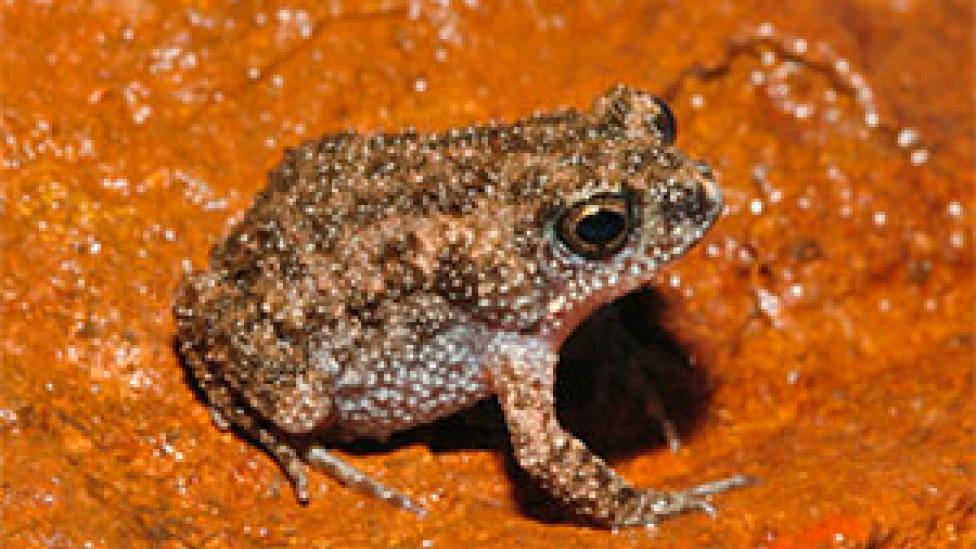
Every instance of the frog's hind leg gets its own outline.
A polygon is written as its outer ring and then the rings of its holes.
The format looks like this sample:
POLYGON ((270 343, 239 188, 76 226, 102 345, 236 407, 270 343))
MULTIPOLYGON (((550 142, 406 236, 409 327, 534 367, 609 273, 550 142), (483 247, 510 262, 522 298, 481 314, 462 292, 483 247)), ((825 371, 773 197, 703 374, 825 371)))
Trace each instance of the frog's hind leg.
POLYGON ((209 382, 201 383, 210 401, 211 414, 215 424, 223 430, 228 430, 232 427, 237 427, 244 435, 255 438, 259 445, 269 453, 279 465, 292 484, 298 501, 303 504, 307 504, 310 496, 308 486, 307 469, 298 452, 278 434, 261 425, 250 415, 246 413, 225 386, 209 382))
POLYGON ((330 453, 322 447, 314 446, 307 451, 305 458, 308 463, 326 472, 341 483, 359 492, 385 501, 422 517, 426 515, 426 509, 405 495, 384 485, 363 472, 330 453))
POLYGON ((275 459, 294 487, 296 497, 303 505, 309 502, 309 493, 306 467, 297 451, 279 436, 268 429, 259 425, 239 404, 225 386, 214 383, 207 372, 199 368, 196 373, 209 402, 212 420, 221 430, 226 431, 235 428, 245 435, 252 438, 275 459))
POLYGON ((224 430, 235 427, 246 436, 256 439, 257 443, 272 456, 293 485, 296 498, 301 504, 307 504, 310 498, 307 475, 307 469, 298 452, 278 434, 259 424, 236 403, 226 387, 210 383, 204 386, 211 404, 211 414, 216 425, 224 430))
POLYGON ((256 434, 259 442, 272 456, 277 462, 293 485, 296 497, 301 504, 307 504, 310 498, 307 475, 307 468, 294 448, 283 442, 275 435, 263 428, 258 428, 256 434))
POLYGON ((211 371, 205 367, 202 356, 196 352, 191 341, 183 344, 181 352, 191 373, 206 397, 212 421, 221 431, 228 431, 235 427, 243 434, 254 438, 278 463, 293 484, 297 499, 306 504, 309 498, 306 468, 296 451, 271 432, 257 425, 252 417, 244 413, 227 387, 216 382, 211 371))

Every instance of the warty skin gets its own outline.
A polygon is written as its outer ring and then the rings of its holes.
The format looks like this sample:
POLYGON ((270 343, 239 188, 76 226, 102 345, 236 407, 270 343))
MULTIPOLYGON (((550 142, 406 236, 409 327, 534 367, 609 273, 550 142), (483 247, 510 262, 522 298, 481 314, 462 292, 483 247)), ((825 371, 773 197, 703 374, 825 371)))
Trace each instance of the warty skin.
POLYGON ((395 432, 432 421, 495 395, 500 402, 519 464, 551 494, 576 514, 608 527, 654 524, 661 518, 689 510, 710 510, 707 496, 748 482, 736 476, 676 493, 634 487, 557 423, 553 392, 558 350, 573 329, 595 309, 649 282, 657 271, 698 242, 722 210, 721 196, 709 169, 674 148, 674 119, 664 103, 643 92, 618 85, 595 100, 591 110, 538 114, 513 124, 463 128, 435 134, 331 134, 288 151, 251 208, 212 251, 209 269, 189 275, 178 289, 175 307, 179 347, 189 371, 205 392, 218 425, 233 426, 257 440, 282 465, 303 501, 309 499, 305 462, 325 470, 347 485, 420 513, 422 506, 373 480, 328 452, 322 442, 363 438, 382 439, 395 432))

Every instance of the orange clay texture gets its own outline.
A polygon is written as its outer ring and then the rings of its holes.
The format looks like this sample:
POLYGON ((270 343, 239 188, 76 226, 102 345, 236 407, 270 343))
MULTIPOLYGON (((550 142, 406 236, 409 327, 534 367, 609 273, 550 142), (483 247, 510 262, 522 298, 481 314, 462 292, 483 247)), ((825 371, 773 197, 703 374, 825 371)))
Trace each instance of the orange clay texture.
POLYGON ((976 542, 974 359, 973 8, 967 0, 623 1, 312 1, 278 2, 7 0, 0 4, 0 421, 2 460, 0 543, 5 547, 639 547, 973 547, 976 542), (657 436, 628 438, 618 431, 661 432, 652 420, 620 420, 612 398, 587 409, 585 372, 613 353, 591 353, 559 382, 571 387, 562 412, 634 484, 675 489, 741 472, 759 477, 761 484, 714 497, 718 515, 692 514, 665 521, 656 529, 601 531, 565 515, 514 466, 498 410, 489 405, 382 445, 340 445, 336 454, 428 506, 425 520, 341 487, 322 473, 311 473, 311 504, 301 507, 268 454, 238 436, 218 431, 173 351, 172 293, 185 268, 204 266, 209 248, 250 203, 285 148, 330 131, 440 130, 566 106, 581 108, 615 82, 658 92, 669 101, 679 122, 678 147, 711 163, 725 192, 726 213, 696 249, 659 275, 653 299, 629 299, 628 316, 646 309, 655 318, 637 329, 672 352, 645 351, 643 360, 682 361, 696 373, 681 392, 662 374, 664 415, 674 415, 683 445, 674 453, 657 436))

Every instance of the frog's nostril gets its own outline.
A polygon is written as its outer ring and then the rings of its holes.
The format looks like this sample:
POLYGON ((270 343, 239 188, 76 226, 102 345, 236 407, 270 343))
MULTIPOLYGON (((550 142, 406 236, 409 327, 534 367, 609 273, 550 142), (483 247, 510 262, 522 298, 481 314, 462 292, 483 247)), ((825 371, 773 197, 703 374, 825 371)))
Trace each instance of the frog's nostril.
POLYGON ((698 161, 700 162, 695 163, 695 167, 698 171, 701 176, 707 179, 714 179, 713 173, 709 165, 702 161, 698 161))
POLYGON ((702 176, 699 180, 699 197, 701 209, 710 216, 716 216, 721 210, 723 206, 722 192, 712 176, 711 170, 703 164, 699 164, 699 172, 702 176))

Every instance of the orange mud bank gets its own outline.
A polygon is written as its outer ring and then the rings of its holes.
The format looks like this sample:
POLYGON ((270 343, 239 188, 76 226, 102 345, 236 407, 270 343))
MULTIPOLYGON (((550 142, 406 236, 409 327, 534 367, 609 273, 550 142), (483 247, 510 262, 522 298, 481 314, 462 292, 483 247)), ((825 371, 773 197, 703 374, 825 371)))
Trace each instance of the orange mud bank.
POLYGON ((972 7, 964 1, 524 2, 339 2, 241 3, 153 1, 35 2, 11 0, 0 6, 0 131, 0 429, 2 433, 2 544, 8 547, 266 546, 327 547, 970 547, 976 544, 973 235, 972 7), (637 484, 677 488, 735 473, 756 475, 762 484, 716 497, 718 516, 680 516, 653 530, 602 531, 579 524, 559 512, 512 464, 498 411, 491 404, 384 444, 340 447, 340 456, 424 502, 432 513, 424 521, 358 495, 315 472, 310 506, 299 506, 275 464, 259 448, 215 428, 172 350, 171 294, 185 267, 204 264, 209 247, 249 203, 285 147, 336 130, 441 129, 586 103, 616 81, 661 93, 677 112, 679 147, 712 163, 726 195, 726 214, 698 248, 660 276, 656 291, 630 298, 570 340, 559 372, 564 420, 637 484), (624 360, 643 360, 662 389, 651 401, 677 424, 683 446, 671 453, 654 424, 629 410, 624 397, 595 405, 590 370, 615 366, 587 343, 623 325, 646 339, 648 348, 624 360))

